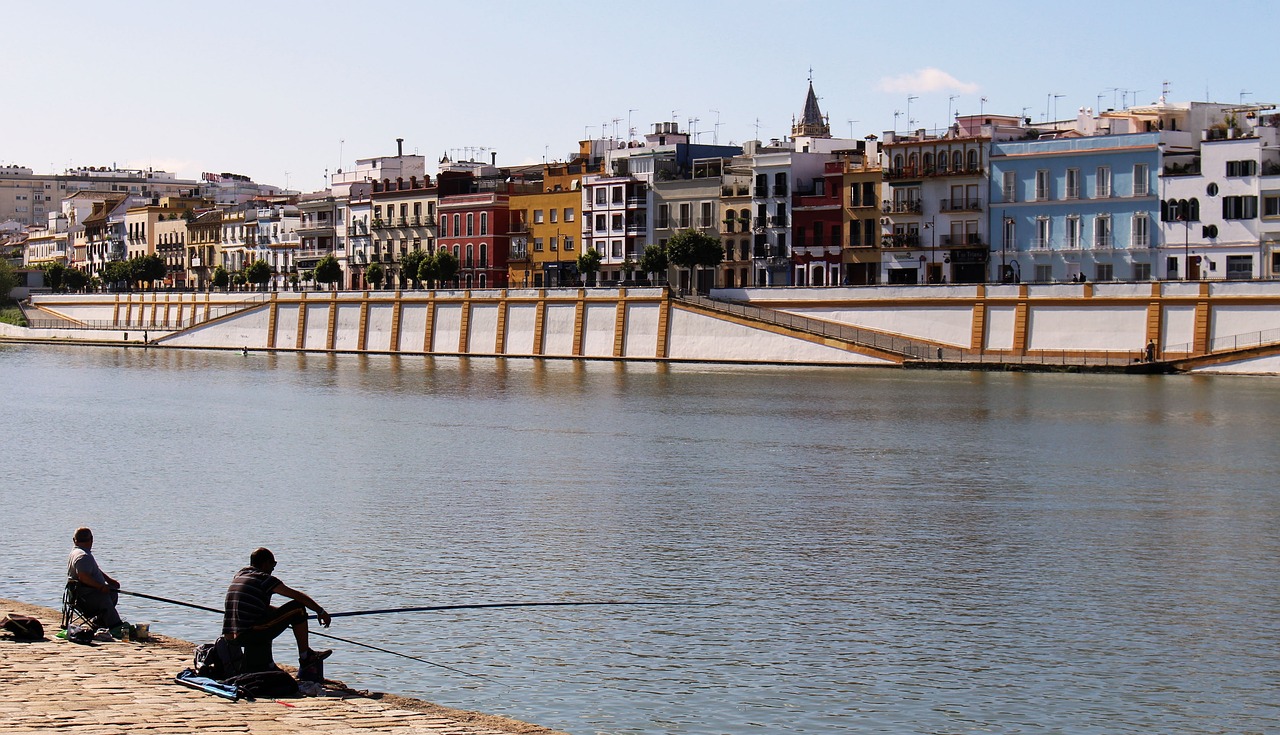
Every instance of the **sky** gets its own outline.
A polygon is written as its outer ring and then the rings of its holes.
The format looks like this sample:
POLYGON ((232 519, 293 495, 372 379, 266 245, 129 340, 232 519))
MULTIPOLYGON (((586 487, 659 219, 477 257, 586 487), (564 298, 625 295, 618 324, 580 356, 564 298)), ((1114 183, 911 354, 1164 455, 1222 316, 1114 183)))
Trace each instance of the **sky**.
POLYGON ((396 138, 404 138, 404 151, 426 156, 432 174, 441 155, 488 160, 495 151, 500 166, 566 159, 582 138, 644 136, 656 121, 675 121, 703 144, 786 137, 803 106, 810 77, 835 136, 860 138, 893 129, 944 128, 949 114, 1022 114, 1035 120, 1073 118, 1077 109, 1152 103, 1167 82, 1169 101, 1280 103, 1280 81, 1255 29, 1276 27, 1280 8, 1272 2, 1074 2, 862 2, 858 0, 688 0, 680 3, 451 1, 433 2, 226 1, 217 3, 0 0, 6 31, 0 43, 0 164, 18 164, 46 174, 80 166, 153 168, 196 179, 203 172, 229 172, 302 191, 322 189, 328 172, 352 168, 356 159, 396 154, 396 138))

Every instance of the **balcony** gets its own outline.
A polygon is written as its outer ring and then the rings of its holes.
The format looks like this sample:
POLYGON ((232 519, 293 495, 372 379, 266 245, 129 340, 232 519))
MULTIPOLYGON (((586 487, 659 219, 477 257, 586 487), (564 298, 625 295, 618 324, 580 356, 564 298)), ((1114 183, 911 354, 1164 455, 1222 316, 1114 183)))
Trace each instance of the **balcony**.
POLYGON ((885 202, 883 206, 883 213, 888 214, 919 214, 922 210, 922 205, 920 201, 898 201, 896 202, 885 202))
POLYGON ((960 198, 955 199, 944 199, 940 200, 940 212, 975 212, 982 211, 982 203, 980 199, 960 198))
POLYGON ((1093 249, 1100 250, 1108 250, 1114 247, 1112 238, 1110 234, 1105 235, 1096 235, 1093 242, 1093 249))
POLYGON ((758 185, 753 188, 753 196, 756 198, 764 198, 768 196, 768 186, 758 186, 758 185))
POLYGON ((508 232, 511 234, 526 234, 530 231, 527 223, 520 222, 510 224, 508 232))
POLYGON ((644 196, 631 196, 626 199, 626 207, 642 207, 647 205, 647 198, 644 196))
POLYGON ((646 226, 642 223, 627 223, 625 230, 626 235, 638 236, 645 235, 647 231, 646 226))
POLYGON ((966 233, 957 235, 941 235, 938 242, 939 246, 946 247, 975 247, 984 245, 981 235, 977 233, 966 233))
POLYGON ((782 185, 775 185, 773 188, 773 195, 776 197, 783 197, 788 196, 788 188, 786 184, 782 185))
POLYGON ((777 215, 769 217, 770 226, 775 227, 788 227, 788 218, 785 216, 775 216, 777 215))
POLYGON ((920 237, 918 233, 896 233, 882 236, 882 246, 888 248, 899 247, 903 248, 916 247, 920 246, 920 237))
POLYGON ((1032 237, 1030 243, 1030 248, 1033 250, 1050 250, 1050 240, 1046 237, 1032 237))

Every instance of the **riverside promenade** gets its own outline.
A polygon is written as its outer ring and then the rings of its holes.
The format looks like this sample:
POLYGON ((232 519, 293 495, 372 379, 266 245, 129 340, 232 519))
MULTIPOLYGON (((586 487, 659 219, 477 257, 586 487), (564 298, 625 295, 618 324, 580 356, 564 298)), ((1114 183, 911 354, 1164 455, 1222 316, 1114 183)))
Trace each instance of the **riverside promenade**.
POLYGON ((97 642, 85 646, 54 638, 60 623, 59 611, 0 598, 0 615, 18 613, 39 618, 46 629, 46 641, 20 642, 0 631, 0 727, 5 734, 60 732, 90 735, 115 735, 121 733, 248 733, 256 735, 282 735, 296 733, 373 733, 451 735, 562 735, 557 731, 501 717, 444 708, 423 701, 349 689, 340 682, 326 681, 324 696, 230 701, 176 684, 174 676, 191 663, 193 644, 158 635, 145 642, 97 642))

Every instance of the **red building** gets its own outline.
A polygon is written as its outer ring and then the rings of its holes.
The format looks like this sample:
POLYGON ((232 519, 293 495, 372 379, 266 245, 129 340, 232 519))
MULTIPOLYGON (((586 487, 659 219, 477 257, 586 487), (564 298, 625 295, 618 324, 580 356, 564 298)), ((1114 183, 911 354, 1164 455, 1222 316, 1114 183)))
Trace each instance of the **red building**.
POLYGON ((843 175, 843 162, 836 160, 825 163, 823 175, 806 184, 799 181, 793 195, 792 249, 793 283, 797 286, 819 286, 838 285, 842 283, 841 272, 843 229, 842 189, 843 175))

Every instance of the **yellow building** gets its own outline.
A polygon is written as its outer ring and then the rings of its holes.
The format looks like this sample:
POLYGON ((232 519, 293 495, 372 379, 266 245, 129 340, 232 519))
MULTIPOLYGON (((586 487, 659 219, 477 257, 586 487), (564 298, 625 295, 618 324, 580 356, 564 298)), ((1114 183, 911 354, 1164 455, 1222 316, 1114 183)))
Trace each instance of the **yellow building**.
POLYGON ((512 288, 552 288, 579 284, 576 260, 581 251, 580 234, 581 180, 584 175, 600 173, 600 164, 591 164, 580 158, 568 163, 555 163, 544 165, 541 191, 527 194, 513 194, 510 199, 511 220, 510 229, 511 248, 508 260, 508 282, 512 288))
POLYGON ((847 283, 851 285, 865 285, 878 283, 881 279, 882 241, 882 192, 883 172, 877 148, 869 144, 863 154, 844 156, 842 196, 844 219, 843 228, 848 234, 842 246, 842 259, 847 283))

